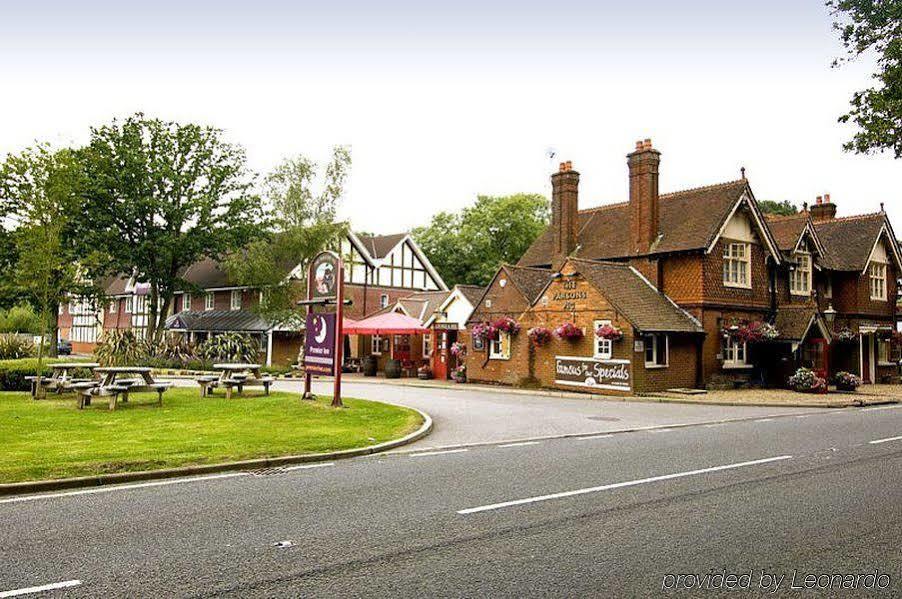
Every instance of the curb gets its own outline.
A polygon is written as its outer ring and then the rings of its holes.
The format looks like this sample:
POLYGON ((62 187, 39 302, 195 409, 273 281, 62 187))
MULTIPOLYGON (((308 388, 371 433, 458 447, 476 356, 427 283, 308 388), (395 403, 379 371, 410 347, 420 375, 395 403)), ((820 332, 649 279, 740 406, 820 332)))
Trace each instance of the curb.
POLYGON ((418 413, 423 419, 423 423, 419 429, 401 438, 370 446, 327 453, 305 454, 273 457, 222 463, 143 471, 117 473, 60 479, 0 484, 0 496, 24 494, 152 480, 174 478, 239 470, 246 470, 295 464, 331 461, 375 454, 407 445, 428 436, 433 430, 433 420, 430 415, 418 409, 403 406, 418 413))

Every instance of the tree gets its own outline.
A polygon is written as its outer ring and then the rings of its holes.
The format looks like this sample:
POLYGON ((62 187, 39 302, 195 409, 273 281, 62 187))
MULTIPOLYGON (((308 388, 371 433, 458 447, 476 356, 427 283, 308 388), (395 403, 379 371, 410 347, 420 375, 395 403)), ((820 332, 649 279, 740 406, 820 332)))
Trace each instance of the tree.
POLYGON ((834 28, 838 33, 848 55, 833 62, 835 67, 866 54, 875 55, 877 71, 871 76, 876 82, 874 86, 854 93, 850 102, 851 110, 839 118, 840 123, 852 122, 858 129, 851 140, 843 144, 845 150, 863 154, 891 150, 897 159, 902 157, 902 0, 828 0, 826 3, 835 19, 834 28))
POLYGON ((5 213, 16 225, 12 232, 16 258, 13 281, 38 307, 40 314, 40 334, 43 341, 38 347, 38 377, 41 373, 45 345, 49 345, 50 356, 55 356, 57 348, 58 308, 68 295, 74 293, 87 293, 87 285, 78 268, 79 249, 73 224, 81 213, 81 194, 84 188, 83 172, 76 152, 68 149, 53 151, 45 145, 38 145, 19 154, 9 156, 0 170, 0 195, 5 213))
POLYGON ((327 248, 338 248, 347 230, 347 224, 334 222, 336 211, 344 190, 351 163, 350 149, 344 146, 335 146, 329 162, 321 172, 315 162, 303 156, 286 159, 265 178, 265 196, 274 227, 267 235, 228 257, 225 262, 226 269, 232 279, 265 290, 256 311, 271 323, 286 326, 299 326, 303 315, 296 303, 304 294, 304 285, 297 280, 306 276, 306 267, 317 254, 327 248))
POLYGON ((441 212, 435 215, 428 226, 415 229, 412 235, 449 286, 460 283, 486 285, 501 262, 516 263, 533 242, 546 228, 549 218, 549 203, 543 195, 520 193, 508 196, 478 196, 476 203, 457 213, 441 212))
POLYGON ((128 274, 149 285, 148 340, 159 341, 175 291, 192 288, 180 275, 187 266, 205 257, 217 259, 257 238, 266 225, 262 205, 252 191, 253 179, 247 170, 244 149, 223 140, 222 131, 211 127, 149 119, 138 113, 126 119, 92 129, 90 145, 85 149, 86 171, 91 182, 87 195, 86 217, 81 231, 98 258, 94 261, 105 274, 128 274))
POLYGON ((763 200, 758 202, 759 209, 765 214, 782 215, 787 216, 797 214, 798 210, 792 203, 787 200, 779 201, 767 200, 763 200))

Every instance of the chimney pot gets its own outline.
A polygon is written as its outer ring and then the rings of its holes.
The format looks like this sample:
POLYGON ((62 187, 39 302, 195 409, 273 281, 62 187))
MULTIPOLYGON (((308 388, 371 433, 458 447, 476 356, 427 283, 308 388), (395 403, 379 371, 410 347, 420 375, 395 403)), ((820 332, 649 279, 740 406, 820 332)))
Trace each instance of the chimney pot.
POLYGON ((818 205, 822 204, 822 196, 817 196, 816 199, 816 204, 818 205))
POLYGON ((568 160, 568 161, 565 162, 567 172, 572 170, 572 162, 568 160))
POLYGON ((646 138, 643 143, 643 149, 652 149, 652 143, 651 139, 647 138, 646 138))
POLYGON ((565 172, 565 167, 566 163, 565 162, 561 162, 559 166, 559 172, 565 172))
POLYGON ((824 203, 830 203, 830 194, 825 194, 824 197, 824 203))

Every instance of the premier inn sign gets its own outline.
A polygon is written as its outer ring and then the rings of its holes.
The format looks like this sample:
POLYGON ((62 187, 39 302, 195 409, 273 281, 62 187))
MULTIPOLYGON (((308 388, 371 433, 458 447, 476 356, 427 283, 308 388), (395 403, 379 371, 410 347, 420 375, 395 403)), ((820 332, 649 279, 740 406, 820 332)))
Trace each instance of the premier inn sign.
POLYGON ((595 388, 610 390, 631 391, 631 365, 629 360, 613 359, 608 360, 580 357, 556 356, 555 373, 555 384, 562 385, 595 388))

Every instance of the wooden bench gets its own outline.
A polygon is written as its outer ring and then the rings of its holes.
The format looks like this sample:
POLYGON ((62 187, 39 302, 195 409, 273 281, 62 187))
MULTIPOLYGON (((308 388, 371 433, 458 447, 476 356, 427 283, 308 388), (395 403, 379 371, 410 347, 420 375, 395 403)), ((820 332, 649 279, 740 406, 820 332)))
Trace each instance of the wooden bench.
POLYGON ((149 384, 143 381, 126 380, 117 381, 110 385, 103 387, 96 382, 77 383, 72 387, 78 390, 79 401, 78 405, 79 409, 83 409, 85 405, 90 405, 91 397, 109 397, 109 410, 115 410, 118 398, 121 394, 123 403, 127 403, 129 393, 150 392, 156 392, 158 396, 157 405, 161 406, 163 393, 174 384, 170 382, 156 382, 149 384))
POLYGON ((205 375, 197 378, 196 381, 200 386, 201 397, 205 397, 211 394, 214 388, 218 387, 219 381, 219 377, 215 375, 205 375))

